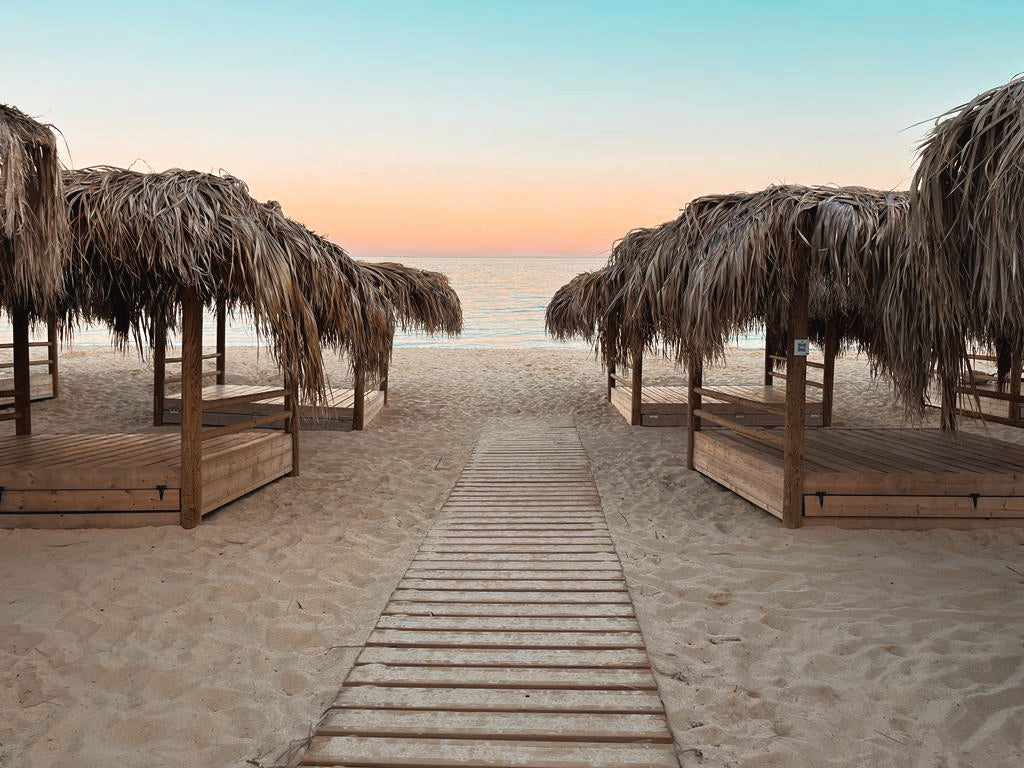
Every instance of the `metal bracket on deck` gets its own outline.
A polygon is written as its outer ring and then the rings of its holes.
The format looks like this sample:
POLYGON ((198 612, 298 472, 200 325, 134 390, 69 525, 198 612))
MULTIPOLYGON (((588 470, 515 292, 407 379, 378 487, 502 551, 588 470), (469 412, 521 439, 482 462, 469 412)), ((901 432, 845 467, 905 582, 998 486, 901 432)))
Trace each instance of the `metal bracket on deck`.
POLYGON ((824 499, 827 493, 823 491, 818 491, 814 493, 817 497, 819 502, 819 508, 823 508, 824 504, 824 499))
POLYGON ((161 501, 164 500, 164 494, 167 488, 167 486, 163 484, 155 486, 159 494, 159 498, 161 501))
POLYGON ((968 495, 972 500, 973 506, 976 510, 978 506, 978 501, 980 497, 981 493, 973 493, 968 495))

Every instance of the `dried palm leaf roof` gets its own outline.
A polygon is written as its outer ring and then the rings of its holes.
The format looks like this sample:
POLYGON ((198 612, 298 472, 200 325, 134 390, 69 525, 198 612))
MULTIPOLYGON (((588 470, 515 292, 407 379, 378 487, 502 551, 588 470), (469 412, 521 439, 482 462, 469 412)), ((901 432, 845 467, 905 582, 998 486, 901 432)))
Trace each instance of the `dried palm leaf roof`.
POLYGON ((261 205, 262 223, 289 256, 297 271, 297 277, 304 296, 313 310, 321 344, 360 360, 368 373, 383 372, 390 357, 392 333, 391 317, 382 306, 381 295, 371 277, 337 245, 284 215, 280 206, 275 200, 261 205))
POLYGON ((621 287, 626 268, 616 264, 610 264, 599 269, 579 274, 557 290, 547 305, 545 315, 545 326, 548 334, 561 341, 578 338, 597 345, 603 350, 604 329, 607 316, 608 306, 621 287))
POLYGON ((399 327, 405 331, 418 330, 432 335, 443 334, 454 336, 462 332, 463 316, 460 298, 451 286, 448 277, 441 272, 425 270, 396 263, 356 261, 356 265, 380 293, 399 327))
POLYGON ((1024 207, 1024 78, 1020 77, 985 92, 941 116, 919 149, 919 163, 911 185, 911 233, 915 251, 902 287, 911 293, 916 311, 894 319, 892 332, 919 337, 917 367, 905 370, 896 383, 907 392, 920 392, 927 386, 928 361, 934 359, 944 382, 955 381, 966 367, 966 342, 972 341, 1017 349, 1024 348, 1024 207))
POLYGON ((20 308, 28 310, 34 318, 44 318, 56 307, 55 302, 61 291, 63 271, 68 254, 69 236, 67 209, 64 202, 61 172, 55 138, 51 127, 36 122, 14 107, 0 104, 0 309, 20 308))
POLYGON ((257 331, 271 340, 273 352, 282 368, 294 378, 313 401, 322 395, 325 384, 317 318, 299 281, 300 266, 267 225, 269 211, 250 196, 246 185, 238 178, 175 169, 159 173, 142 173, 113 167, 96 167, 65 173, 65 188, 72 233, 72 258, 65 278, 70 293, 65 313, 70 321, 104 322, 112 329, 116 342, 123 345, 132 336, 141 342, 150 340, 153 318, 174 322, 185 290, 194 287, 208 307, 222 296, 230 307, 243 307, 252 313, 257 331))
POLYGON ((880 329, 887 314, 900 311, 899 302, 879 302, 890 272, 906 263, 908 248, 907 235, 908 197, 906 193, 850 187, 784 185, 760 191, 698 199, 682 213, 691 220, 689 225, 677 228, 684 238, 675 266, 654 264, 648 275, 665 275, 657 294, 658 330, 679 362, 692 355, 707 359, 721 357, 730 337, 762 323, 784 337, 793 291, 800 275, 809 279, 810 315, 822 334, 825 321, 839 321, 841 338, 859 343, 885 371, 902 363, 890 355, 900 347, 886 344, 880 329))

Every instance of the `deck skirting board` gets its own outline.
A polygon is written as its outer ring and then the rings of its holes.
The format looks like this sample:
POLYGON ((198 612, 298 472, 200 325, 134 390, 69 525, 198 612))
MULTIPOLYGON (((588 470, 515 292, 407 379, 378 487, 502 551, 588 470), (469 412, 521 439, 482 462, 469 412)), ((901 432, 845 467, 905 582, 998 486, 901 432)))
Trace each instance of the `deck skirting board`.
MULTIPOLYGON (((987 525, 1024 525, 1024 446, 968 434, 950 435, 934 429, 831 429, 807 431, 802 524, 807 525, 842 524, 851 527, 983 527, 987 525)), ((724 430, 704 430, 694 435, 694 465, 698 471, 772 514, 782 517, 783 457, 779 449, 724 430)))

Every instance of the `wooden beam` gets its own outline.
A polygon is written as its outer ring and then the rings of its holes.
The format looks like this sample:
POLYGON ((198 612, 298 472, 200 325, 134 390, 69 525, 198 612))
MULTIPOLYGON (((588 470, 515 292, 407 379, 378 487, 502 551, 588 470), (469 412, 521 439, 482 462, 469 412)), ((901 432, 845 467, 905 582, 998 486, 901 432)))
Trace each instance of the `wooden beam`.
POLYGON ((163 415, 165 404, 166 380, 166 343, 167 327, 164 317, 154 318, 153 348, 154 385, 153 394, 153 426, 163 426, 163 415))
POLYGON ((808 339, 808 279, 806 263, 797 267, 796 278, 789 309, 788 329, 786 410, 784 460, 783 523, 788 528, 800 527, 803 515, 806 384, 806 356, 795 354, 795 341, 808 339))
POLYGON ((1011 355, 1011 365, 1009 387, 1009 393, 1012 399, 1008 407, 1008 417, 1011 423, 1015 426, 1020 426, 1020 408, 1022 365, 1023 364, 1021 351, 1015 348, 1011 355))
POLYGON ((380 382, 380 389, 383 393, 383 404, 387 406, 389 397, 389 366, 386 366, 380 382))
POLYGON ((29 341, 29 319, 27 311, 22 309, 15 309, 10 313, 13 332, 14 352, 14 377, 15 401, 14 406, 18 416, 15 421, 16 435, 26 435, 31 434, 31 401, 30 378, 29 341))
POLYGON ((695 433, 701 429, 700 419, 697 412, 701 410, 702 400, 699 391, 702 386, 703 379, 702 374, 702 358, 691 357, 688 362, 688 394, 687 398, 688 406, 687 412, 688 424, 687 457, 687 467, 691 470, 695 469, 694 460, 695 433))
POLYGON ((354 365, 353 382, 353 430, 362 430, 364 426, 365 412, 365 372, 361 360, 356 360, 354 365))
POLYGON ((822 427, 828 427, 832 426, 832 419, 834 398, 835 360, 838 354, 839 342, 838 325, 833 317, 827 321, 824 351, 824 362, 822 408, 822 427))
POLYGON ((298 392, 296 383, 292 377, 286 375, 285 384, 286 393, 284 402, 285 408, 289 413, 286 430, 291 435, 292 467, 289 477, 299 477, 299 435, 300 421, 298 407, 298 392))
POLYGON ((608 367, 607 386, 607 397, 608 401, 611 401, 612 395, 612 390, 616 385, 616 367, 614 362, 610 362, 608 367))
POLYGON ((51 397, 56 399, 59 395, 59 368, 58 359, 59 343, 56 319, 51 317, 47 324, 47 338, 49 365, 48 371, 51 378, 51 397))
POLYGON ((216 351, 218 358, 216 381, 218 385, 226 384, 226 359, 225 355, 226 343, 226 300, 221 296, 217 301, 216 310, 216 351))
POLYGON ((764 370, 764 385, 769 386, 774 386, 774 351, 776 344, 774 336, 775 335, 770 324, 766 324, 765 343, 764 370))
POLYGON ((630 424, 634 426, 641 425, 642 416, 641 411, 643 384, 643 349, 634 351, 632 358, 631 399, 631 409, 630 424))
POLYGON ((182 340, 181 447, 181 487, 182 491, 181 524, 183 528, 194 528, 201 520, 203 506, 202 489, 202 348, 203 304, 197 288, 189 287, 184 290, 182 305, 182 340))

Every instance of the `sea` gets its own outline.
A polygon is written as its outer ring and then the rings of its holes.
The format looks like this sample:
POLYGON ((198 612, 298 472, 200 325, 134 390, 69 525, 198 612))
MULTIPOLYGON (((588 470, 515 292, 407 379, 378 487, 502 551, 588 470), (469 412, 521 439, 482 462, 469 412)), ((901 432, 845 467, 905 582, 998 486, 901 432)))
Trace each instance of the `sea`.
MULTIPOLYGON (((464 315, 464 331, 458 338, 433 337, 418 333, 397 333, 395 347, 440 347, 473 349, 589 347, 585 341, 559 342, 546 335, 544 328, 545 307, 556 290, 578 274, 603 266, 606 256, 588 258, 560 258, 526 257, 521 258, 465 257, 401 258, 402 263, 447 274, 462 303, 464 315)), ((227 318, 226 344, 233 346, 251 346, 260 342, 249 316, 241 315, 227 318)), ((107 328, 86 326, 76 329, 71 348, 110 347, 111 338, 107 328)), ((754 333, 734 340, 737 346, 754 348, 763 344, 763 334, 754 333)), ((211 315, 204 324, 205 345, 214 346, 215 325, 211 315)), ((7 318, 0 317, 0 340, 10 339, 11 331, 7 318)))

